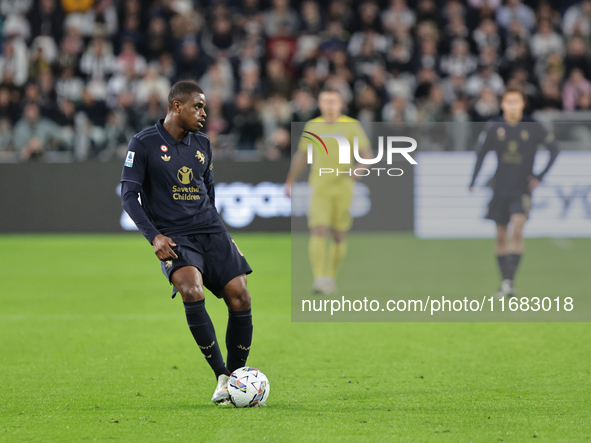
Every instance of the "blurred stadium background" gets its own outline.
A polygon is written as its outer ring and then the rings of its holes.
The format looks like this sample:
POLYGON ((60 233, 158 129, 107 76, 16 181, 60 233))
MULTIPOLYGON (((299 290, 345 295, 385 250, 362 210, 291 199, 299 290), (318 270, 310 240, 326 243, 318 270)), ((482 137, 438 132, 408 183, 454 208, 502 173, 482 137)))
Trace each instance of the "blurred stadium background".
MULTIPOLYGON (((554 129, 563 150, 591 150, 591 0, 541 1, 500 0, 334 1, 245 0, 211 1, 169 0, 150 1, 128 0, 3 0, 0 4, 0 183, 12 192, 3 194, 0 203, 11 215, 0 222, 0 231, 85 231, 114 232, 133 227, 118 208, 117 185, 121 162, 130 136, 164 117, 169 86, 179 79, 195 79, 206 92, 208 118, 205 130, 214 144, 216 161, 228 161, 218 172, 220 211, 231 228, 257 230, 289 230, 290 203, 282 198, 281 186, 290 155, 290 123, 317 117, 316 96, 323 86, 339 89, 346 100, 346 113, 362 121, 429 124, 445 121, 454 124, 452 143, 420 143, 420 151, 472 151, 475 125, 499 114, 499 95, 505 86, 520 87, 528 96, 528 111, 554 129), (92 176, 92 198, 81 180, 92 176), (42 217, 20 201, 44 209, 42 217), (78 218, 62 217, 63 213, 79 213, 78 218)), ((413 230, 412 222, 402 221, 394 229, 413 230)), ((412 180, 400 188, 413 198, 412 180)))

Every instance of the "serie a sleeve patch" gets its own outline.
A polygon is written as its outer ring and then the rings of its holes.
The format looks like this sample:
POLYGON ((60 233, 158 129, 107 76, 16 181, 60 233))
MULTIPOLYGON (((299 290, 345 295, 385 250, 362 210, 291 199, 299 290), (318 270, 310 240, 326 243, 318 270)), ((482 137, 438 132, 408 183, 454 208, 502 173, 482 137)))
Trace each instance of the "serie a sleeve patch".
POLYGON ((128 151, 127 156, 125 161, 124 166, 129 167, 131 168, 133 165, 135 153, 134 151, 128 151))

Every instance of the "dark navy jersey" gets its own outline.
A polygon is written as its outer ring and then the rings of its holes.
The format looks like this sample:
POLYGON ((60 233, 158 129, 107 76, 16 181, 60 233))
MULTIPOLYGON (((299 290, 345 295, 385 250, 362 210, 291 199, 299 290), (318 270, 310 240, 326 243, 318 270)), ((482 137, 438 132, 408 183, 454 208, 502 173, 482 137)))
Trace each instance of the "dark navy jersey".
POLYGON ((179 142, 165 130, 161 119, 157 124, 135 135, 130 141, 123 169, 121 182, 129 181, 141 185, 141 204, 149 219, 159 232, 166 236, 221 232, 226 230, 215 208, 214 191, 214 180, 211 143, 208 137, 201 133, 189 133, 179 142))
POLYGON ((528 116, 524 116, 518 124, 508 124, 502 116, 489 121, 485 126, 478 139, 478 145, 477 160, 474 171, 471 184, 473 186, 486 154, 492 150, 497 154, 498 164, 493 181, 493 187, 495 192, 511 194, 520 194, 528 192, 529 177, 534 177, 541 181, 557 157, 558 149, 553 134, 547 131, 543 125, 528 116), (545 169, 538 174, 533 173, 533 167, 536 153, 540 145, 545 145, 550 152, 550 159, 545 169))

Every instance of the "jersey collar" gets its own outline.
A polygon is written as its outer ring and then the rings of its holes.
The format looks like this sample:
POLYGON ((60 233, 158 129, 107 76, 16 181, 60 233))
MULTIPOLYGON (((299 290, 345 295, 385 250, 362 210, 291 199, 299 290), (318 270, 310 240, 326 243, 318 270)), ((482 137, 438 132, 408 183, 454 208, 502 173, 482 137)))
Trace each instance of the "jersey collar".
POLYGON ((191 134, 189 131, 182 140, 176 140, 163 126, 164 119, 160 119, 155 125, 161 137, 165 140, 168 145, 174 145, 178 143, 182 143, 188 146, 190 145, 190 138, 191 134))

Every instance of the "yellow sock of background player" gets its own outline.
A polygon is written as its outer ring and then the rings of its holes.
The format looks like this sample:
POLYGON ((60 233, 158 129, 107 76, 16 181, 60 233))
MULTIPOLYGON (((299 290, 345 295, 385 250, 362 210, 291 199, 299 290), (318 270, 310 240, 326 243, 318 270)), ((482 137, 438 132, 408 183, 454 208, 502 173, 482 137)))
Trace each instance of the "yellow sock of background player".
POLYGON ((326 253, 326 249, 327 241, 326 237, 321 236, 311 235, 309 242, 309 257, 312 268, 313 275, 314 279, 325 276, 326 253))
POLYGON ((344 240, 340 242, 331 242, 328 251, 328 269, 327 276, 332 278, 336 278, 336 276, 343 260, 347 253, 347 244, 344 240))

